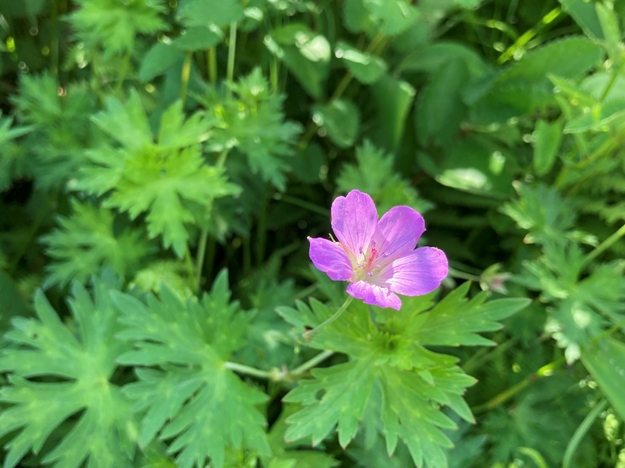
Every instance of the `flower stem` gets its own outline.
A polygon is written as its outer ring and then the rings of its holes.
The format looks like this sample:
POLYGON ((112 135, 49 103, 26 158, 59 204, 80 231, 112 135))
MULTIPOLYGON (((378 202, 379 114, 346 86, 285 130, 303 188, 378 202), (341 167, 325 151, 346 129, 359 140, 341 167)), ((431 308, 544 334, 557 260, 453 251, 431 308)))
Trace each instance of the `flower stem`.
POLYGON ((352 296, 348 296, 343 305, 339 308, 337 312, 329 318, 313 329, 306 332, 304 335, 306 339, 311 339, 314 334, 321 328, 330 324, 339 318, 345 311, 352 302, 353 298, 352 296))
POLYGON ((249 375, 265 379, 270 379, 275 375, 270 371, 265 371, 261 370, 248 366, 228 361, 224 364, 226 368, 241 374, 249 375))
POLYGON ((598 256, 613 245, 616 242, 625 234, 625 225, 624 225, 604 241, 592 251, 588 255, 584 261, 584 265, 587 265, 598 256))
POLYGON ((287 374, 291 375, 297 375, 302 374, 334 354, 334 351, 326 350, 317 355, 308 361, 304 363, 292 371, 287 374))

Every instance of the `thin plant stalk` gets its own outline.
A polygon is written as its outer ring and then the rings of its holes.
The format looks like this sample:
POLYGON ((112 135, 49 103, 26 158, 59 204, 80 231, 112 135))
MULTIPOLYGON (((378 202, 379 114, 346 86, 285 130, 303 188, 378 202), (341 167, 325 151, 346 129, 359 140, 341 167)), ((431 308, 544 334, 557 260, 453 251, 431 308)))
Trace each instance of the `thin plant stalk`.
POLYGON ((348 307, 351 303, 354 297, 348 295, 348 296, 342 306, 338 309, 336 313, 329 318, 313 329, 306 332, 304 335, 306 339, 311 339, 315 333, 316 333, 322 328, 332 323, 339 318, 346 311, 348 307))

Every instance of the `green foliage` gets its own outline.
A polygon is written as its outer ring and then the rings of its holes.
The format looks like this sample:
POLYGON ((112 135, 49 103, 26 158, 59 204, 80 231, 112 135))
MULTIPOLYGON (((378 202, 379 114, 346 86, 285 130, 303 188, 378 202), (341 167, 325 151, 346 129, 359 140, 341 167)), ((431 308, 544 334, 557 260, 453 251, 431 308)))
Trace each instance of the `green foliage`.
POLYGON ((625 403, 622 398, 621 391, 625 382, 625 345, 622 343, 613 339, 609 339, 599 342, 593 346, 586 349, 581 355, 582 361, 591 374, 598 382, 602 391, 606 396, 621 419, 625 419, 625 403))
POLYGON ((316 105, 313 109, 313 121, 327 132, 328 136, 333 143, 340 147, 348 147, 354 144, 359 130, 359 117, 357 108, 351 102, 344 100, 336 100, 326 105, 316 105))
MULTIPOLYGON (((367 406, 372 404, 385 437, 388 454, 393 455, 399 439, 406 444, 416 465, 446 466, 445 449, 453 445, 440 429, 457 427, 440 409, 446 405, 467 421, 474 421, 470 409, 462 398, 465 389, 475 381, 455 366, 456 358, 427 351, 422 344, 491 344, 476 333, 495 330, 500 326, 494 321, 508 316, 527 305, 524 300, 500 300, 481 305, 486 295, 479 296, 461 308, 454 308, 463 302, 468 289, 468 283, 426 314, 432 303, 426 298, 412 299, 402 309, 402 315, 390 314, 381 309, 377 319, 381 326, 375 328, 369 321, 367 307, 363 305, 352 305, 343 317, 313 335, 311 346, 343 352, 352 356, 350 362, 312 371, 314 380, 305 380, 285 397, 285 401, 301 403, 306 407, 285 420, 290 426, 285 435, 288 441, 310 436, 314 445, 318 444, 336 427, 340 444, 344 447, 355 437, 367 406), (457 318, 452 315, 452 309, 470 319, 462 328, 464 334, 455 338, 457 318), (373 388, 379 385, 381 390, 377 400, 373 388)), ((333 314, 324 304, 313 300, 310 307, 298 302, 297 309, 279 308, 279 313, 302 333, 305 326, 314 327, 333 314)))
POLYGON ((134 410, 144 413, 139 438, 139 446, 146 447, 158 433, 163 440, 173 439, 167 452, 177 454, 176 461, 181 468, 204 465, 208 456, 217 468, 223 467, 226 447, 252 449, 263 455, 269 455, 269 447, 263 428, 265 419, 255 406, 266 402, 265 394, 245 384, 225 366, 224 360, 244 344, 244 335, 249 317, 240 311, 238 303, 231 303, 226 271, 220 274, 211 291, 198 302, 190 300, 183 304, 167 287, 161 290, 160 299, 148 295, 147 305, 127 294, 116 293, 112 296, 122 314, 121 321, 127 328, 117 335, 122 340, 132 340, 136 348, 119 357, 119 362, 128 365, 145 366, 136 370, 139 381, 125 387, 125 392, 134 402, 134 410))
POLYGON ((0 145, 2 149, 0 156, 0 191, 3 191, 10 187, 11 181, 15 178, 22 177, 29 174, 29 168, 23 153, 14 140, 28 133, 32 129, 25 126, 14 126, 12 118, 3 117, 0 112, 0 145))
POLYGON ((84 461, 90 466, 103 468, 130 467, 135 447, 136 426, 130 412, 130 402, 111 380, 118 365, 117 358, 130 348, 127 343, 112 339, 119 330, 118 316, 109 297, 109 292, 119 287, 119 281, 109 274, 93 281, 93 298, 82 286, 75 284, 69 304, 76 324, 70 328, 63 323, 40 291, 34 300, 38 319, 18 317, 13 320, 14 329, 5 336, 15 347, 5 349, 0 357, 0 370, 10 373, 9 384, 0 391, 0 401, 10 405, 0 416, 0 436, 18 430, 6 447, 8 452, 3 466, 13 468, 28 451, 46 454, 42 461, 56 467, 78 468, 84 461), (43 444, 51 437, 61 441, 52 447, 43 444))
POLYGON ((188 244, 190 233, 185 224, 191 222, 200 223, 205 220, 192 211, 194 204, 209 204, 214 198, 237 193, 239 188, 227 182, 222 169, 206 164, 201 154, 200 142, 207 138, 211 123, 199 113, 185 121, 180 101, 174 104, 162 115, 160 128, 155 142, 144 110, 137 94, 133 93, 126 105, 115 99, 108 99, 106 110, 96 115, 93 120, 98 127, 119 143, 120 147, 103 145, 88 154, 91 164, 81 170, 76 188, 99 196, 106 195, 104 206, 117 208, 128 213, 133 220, 147 211, 147 228, 151 238, 162 235, 164 248, 172 247, 178 256, 182 257, 188 244))
POLYGON ((45 285, 59 285, 64 286, 75 280, 84 284, 94 272, 109 266, 120 275, 124 275, 136 269, 148 252, 150 246, 145 243, 141 230, 126 229, 119 233, 115 232, 114 223, 115 217, 113 212, 103 208, 99 209, 88 203, 82 204, 74 200, 72 203, 73 213, 71 217, 59 217, 58 223, 61 227, 40 239, 47 247, 47 254, 56 261, 48 266, 48 278, 45 285))
POLYGON ((337 185, 340 191, 346 193, 354 189, 359 189, 371 195, 375 201, 380 214, 384 213, 394 206, 401 205, 408 205, 423 214, 433 207, 431 203, 419 197, 417 192, 406 180, 402 180, 393 169, 394 156, 385 154, 382 150, 376 148, 370 141, 365 140, 364 144, 356 149, 356 157, 357 165, 346 164, 337 178, 337 185))
POLYGON ((269 85, 257 67, 249 76, 243 78, 237 83, 229 84, 230 91, 235 95, 224 100, 221 96, 213 95, 206 98, 206 105, 212 109, 217 120, 211 136, 210 148, 214 151, 224 153, 236 148, 247 156, 252 173, 259 173, 263 179, 271 183, 280 190, 285 190, 286 177, 284 173, 288 167, 284 158, 293 155, 293 142, 301 130, 299 125, 293 122, 285 121, 282 107, 283 97, 276 95, 269 89, 269 85))
POLYGON ((32 154, 24 155, 23 167, 29 168, 22 170, 27 174, 33 173, 36 181, 43 189, 58 188, 67 183, 69 179, 75 176, 76 170, 86 163, 85 150, 91 143, 91 129, 87 121, 94 110, 95 104, 93 95, 84 83, 75 83, 63 89, 54 78, 47 73, 40 76, 24 75, 20 81, 20 94, 14 99, 20 121, 31 126, 33 131, 27 137, 32 154))
POLYGON ((362 52, 345 42, 339 42, 336 47, 335 52, 336 57, 343 61, 346 65, 347 69, 355 76, 358 81, 365 84, 373 84, 387 71, 387 64, 380 58, 367 53, 362 52))
POLYGON ((274 29, 270 35, 266 36, 264 42, 270 52, 283 63, 298 80, 301 85, 312 97, 319 98, 321 94, 323 84, 327 75, 331 52, 330 44, 324 36, 315 34, 305 25, 297 23, 293 23, 281 28, 274 29))
POLYGON ((472 92, 470 97, 471 109, 471 120, 480 124, 487 124, 493 122, 502 122, 507 119, 544 109, 554 101, 553 94, 547 75, 551 74, 563 78, 575 78, 581 76, 597 64, 603 55, 600 46, 585 37, 569 37, 549 44, 534 52, 527 55, 520 61, 503 70, 476 91, 472 92), (574 62, 568 59, 571 55, 577 57, 574 62))
POLYGON ((76 0, 81 7, 71 14, 69 18, 74 27, 79 38, 89 46, 102 48, 105 57, 115 54, 131 53, 134 47, 136 36, 140 34, 150 34, 166 29, 166 24, 159 14, 166 12, 164 2, 160 0, 135 0, 131 2, 122 2, 115 0, 76 0))
POLYGON ((542 2, 459 0, 178 0, 0 0, 0 446, 4 466, 112 467, 325 468, 344 466, 367 468, 624 467, 622 373, 625 303, 625 153, 624 0, 549 0, 542 2), (332 199, 355 189, 371 194, 380 214, 404 204, 424 213, 427 229, 419 243, 442 249, 449 260, 449 274, 435 294, 403 298, 399 312, 354 301, 339 319, 312 333, 308 330, 331 317, 346 299, 345 282, 333 281, 310 264, 307 237, 329 237, 332 199), (50 304, 37 292, 43 284, 50 304), (93 277, 93 294, 83 289, 93 277))

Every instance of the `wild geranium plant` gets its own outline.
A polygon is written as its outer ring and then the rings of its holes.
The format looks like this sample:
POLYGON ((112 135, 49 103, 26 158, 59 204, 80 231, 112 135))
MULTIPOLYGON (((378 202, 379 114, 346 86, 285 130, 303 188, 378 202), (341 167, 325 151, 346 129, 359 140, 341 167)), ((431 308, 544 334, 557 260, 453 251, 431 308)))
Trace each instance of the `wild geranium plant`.
POLYGON ((415 250, 418 240, 425 231, 423 216, 408 206, 393 207, 379 219, 375 205, 370 196, 357 190, 353 190, 345 196, 336 198, 332 205, 332 228, 339 242, 332 242, 322 238, 310 238, 310 257, 316 267, 334 280, 351 282, 346 290, 349 295, 362 300, 366 304, 376 305, 383 308, 389 307, 397 310, 401 309, 401 301, 396 293, 409 296, 428 294, 438 288, 448 272, 448 263, 445 255, 440 249, 424 247, 415 250))
POLYGON ((625 467, 625 270, 624 41, 625 2, 620 0, 519 2, 467 0, 131 0, 0 0, 0 458, 4 467, 101 468, 552 468, 625 467))

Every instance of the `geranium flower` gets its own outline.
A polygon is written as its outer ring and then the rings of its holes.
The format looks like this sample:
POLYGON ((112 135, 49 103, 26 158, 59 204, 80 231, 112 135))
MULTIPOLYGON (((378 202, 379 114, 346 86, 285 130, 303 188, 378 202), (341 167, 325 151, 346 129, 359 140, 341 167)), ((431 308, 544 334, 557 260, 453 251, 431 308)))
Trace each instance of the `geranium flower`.
POLYGON ((415 250, 418 240, 425 230, 424 218, 415 210, 407 206, 396 206, 379 219, 375 205, 370 195, 353 189, 346 197, 340 196, 334 200, 331 210, 331 224, 338 243, 322 238, 309 238, 310 246, 309 255, 315 267, 324 272, 334 281, 350 281, 346 293, 361 300, 365 303, 400 310, 401 301, 397 294, 412 296, 427 294, 437 288, 448 273, 448 262, 443 250, 431 247, 422 247, 415 250))

